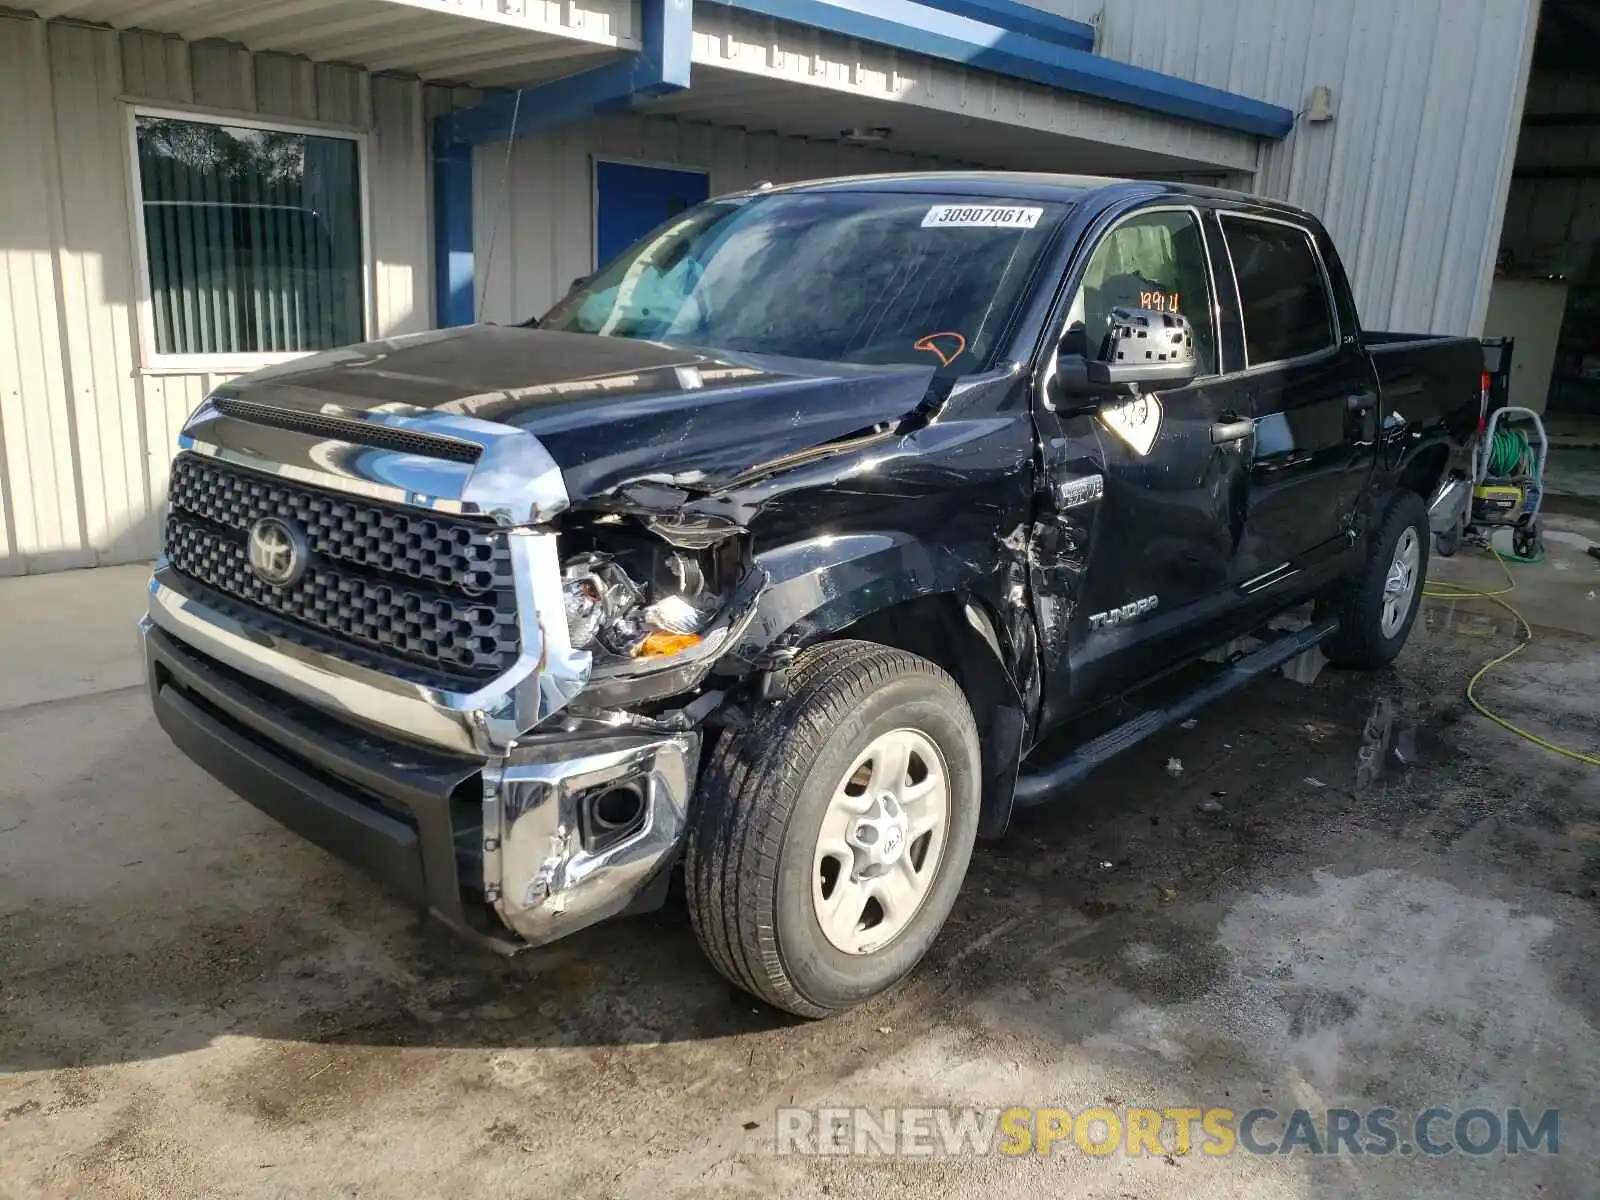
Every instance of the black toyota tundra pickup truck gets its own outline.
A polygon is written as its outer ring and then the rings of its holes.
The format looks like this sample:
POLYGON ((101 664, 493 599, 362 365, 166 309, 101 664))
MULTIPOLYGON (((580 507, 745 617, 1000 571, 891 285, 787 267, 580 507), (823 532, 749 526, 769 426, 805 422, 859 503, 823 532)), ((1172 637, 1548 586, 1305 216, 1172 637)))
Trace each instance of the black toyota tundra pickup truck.
POLYGON ((817 1017, 856 1005, 910 972, 948 918, 977 837, 1002 836, 1015 807, 1052 798, 1097 762, 1258 672, 1318 644, 1335 664, 1375 668, 1397 655, 1416 615, 1433 524, 1454 528, 1460 452, 1481 417, 1481 346, 1473 340, 1364 334, 1334 245, 1306 212, 1237 194, 1164 184, 1046 175, 961 172, 832 180, 728 195, 677 215, 526 326, 454 328, 325 352, 224 384, 187 421, 171 471, 170 510, 142 627, 155 712, 177 747, 248 801, 483 942, 506 950, 545 943, 603 919, 660 904, 681 867, 693 928, 718 971, 774 1006, 817 1017), (1107 731, 1108 704, 1271 623, 1274 627, 1179 698, 1107 731), (1046 735, 1063 756, 1035 762, 1046 735))

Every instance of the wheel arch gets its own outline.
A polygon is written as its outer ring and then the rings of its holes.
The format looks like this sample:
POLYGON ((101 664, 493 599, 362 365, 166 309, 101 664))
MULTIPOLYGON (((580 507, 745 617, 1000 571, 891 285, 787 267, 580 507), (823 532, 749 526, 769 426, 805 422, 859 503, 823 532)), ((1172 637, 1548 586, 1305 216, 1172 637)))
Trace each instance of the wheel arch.
POLYGON ((1427 505, 1448 470, 1452 459, 1451 447, 1446 442, 1436 441, 1419 447, 1403 459, 1393 477, 1393 486, 1397 489, 1416 493, 1427 505))
POLYGON ((991 839, 1000 836, 1008 825, 1027 724, 1022 695, 1015 677, 1016 664, 986 604, 974 597, 947 592, 918 596, 874 611, 827 636, 874 642, 924 657, 951 675, 967 700, 980 733, 983 782, 978 836, 991 839))
POLYGON ((1031 614, 1010 625, 999 617, 995 599, 1002 587, 1023 585, 1027 565, 1009 549, 1013 539, 992 539, 982 545, 943 544, 900 531, 878 530, 808 539, 762 553, 758 559, 770 578, 755 620, 734 653, 746 663, 772 662, 776 649, 795 650, 823 641, 844 638, 876 642, 922 656, 948 672, 965 694, 982 737, 984 783, 979 837, 997 838, 1008 825, 1014 787, 1030 720, 1027 696, 1037 694, 1028 677, 1036 669, 1029 646, 1015 644, 1031 637, 1031 614))

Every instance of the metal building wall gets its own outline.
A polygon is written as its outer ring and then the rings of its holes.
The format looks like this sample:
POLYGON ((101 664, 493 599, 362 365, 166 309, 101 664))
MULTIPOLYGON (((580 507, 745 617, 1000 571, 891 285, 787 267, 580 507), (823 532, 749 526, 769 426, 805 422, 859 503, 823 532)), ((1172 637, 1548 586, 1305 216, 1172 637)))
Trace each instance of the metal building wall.
POLYGON ((205 111, 326 121, 368 130, 368 188, 381 202, 371 205, 375 333, 402 332, 430 325, 430 237, 421 84, 281 55, 253 54, 236 45, 0 15, 0 323, 0 575, 140 560, 156 553, 160 510, 177 427, 224 375, 150 372, 140 362, 125 98, 200 108, 205 111))
POLYGON ((573 280, 594 270, 592 160, 597 157, 708 171, 712 196, 766 180, 776 183, 841 174, 949 167, 961 164, 835 143, 809 141, 662 117, 619 116, 595 119, 513 141, 509 172, 504 144, 478 147, 474 160, 474 227, 475 281, 479 311, 484 319, 507 322, 541 314, 565 293, 573 280))
POLYGON ((1482 326, 1509 183, 1537 19, 1537 0, 1168 0, 1156 6, 1132 0, 1032 0, 1037 6, 1084 21, 1100 16, 1099 52, 1106 56, 1302 110, 1311 88, 1324 84, 1333 90, 1338 116, 1326 125, 1301 122, 1285 142, 1265 147, 1253 190, 1304 206, 1326 221, 1351 274, 1364 322, 1374 327, 1476 334, 1482 326))

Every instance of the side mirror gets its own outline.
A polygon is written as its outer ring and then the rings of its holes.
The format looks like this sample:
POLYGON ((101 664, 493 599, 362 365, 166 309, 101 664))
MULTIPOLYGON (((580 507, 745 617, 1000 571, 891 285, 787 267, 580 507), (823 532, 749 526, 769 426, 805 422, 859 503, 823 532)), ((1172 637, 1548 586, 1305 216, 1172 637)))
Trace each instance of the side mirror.
POLYGON ((1159 387, 1181 386, 1191 381, 1198 372, 1192 328, 1188 319, 1178 314, 1146 309, 1117 308, 1112 311, 1107 332, 1097 355, 1086 363, 1088 382, 1096 387, 1123 390, 1135 385, 1159 387))

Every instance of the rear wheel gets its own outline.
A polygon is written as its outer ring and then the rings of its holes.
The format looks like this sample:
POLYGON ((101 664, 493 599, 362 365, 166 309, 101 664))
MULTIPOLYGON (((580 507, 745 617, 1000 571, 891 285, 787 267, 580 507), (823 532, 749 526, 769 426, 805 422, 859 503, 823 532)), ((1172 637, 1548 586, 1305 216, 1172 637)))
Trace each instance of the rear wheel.
POLYGON ((1543 551, 1542 537, 1536 517, 1526 519, 1514 527, 1512 535, 1512 549, 1514 554, 1521 558, 1531 560, 1539 558, 1543 551))
POLYGON ((1462 540, 1463 530, 1462 525, 1458 522, 1455 527, 1448 531, 1434 534, 1433 550, 1439 557, 1448 558, 1454 556, 1459 549, 1462 540))
POLYGON ((927 951, 949 914, 970 859, 977 823, 980 781, 978 737, 970 709, 955 682, 935 665, 915 655, 866 642, 840 641, 813 647, 794 660, 788 698, 762 709, 747 728, 728 732, 712 754, 700 784, 685 870, 692 925, 708 958, 730 981, 775 1006, 808 1018, 825 1016, 852 1007, 885 990, 909 972, 927 951))
POLYGON ((1414 492, 1399 492, 1390 499, 1370 539, 1367 558, 1359 570, 1343 583, 1333 602, 1341 627, 1324 649, 1330 660, 1339 666, 1370 668, 1382 666, 1392 661, 1404 645, 1419 607, 1427 571, 1429 539, 1425 504, 1414 492))

